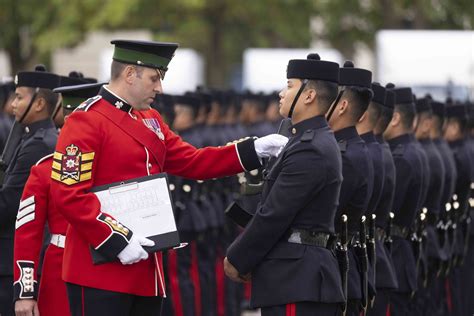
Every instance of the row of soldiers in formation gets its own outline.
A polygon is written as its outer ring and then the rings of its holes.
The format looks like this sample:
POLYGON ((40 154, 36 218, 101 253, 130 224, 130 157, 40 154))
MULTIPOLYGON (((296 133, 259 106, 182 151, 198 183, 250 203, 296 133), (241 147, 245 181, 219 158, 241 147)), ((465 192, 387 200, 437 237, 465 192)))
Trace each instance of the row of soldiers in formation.
MULTIPOLYGON (((454 102, 450 99, 440 103, 429 96, 416 98, 409 88, 396 89, 391 83, 385 87, 372 83, 373 96, 370 102, 366 99, 366 111, 350 119, 347 126, 334 130, 343 158, 343 181, 336 220, 336 232, 341 225, 341 214, 348 215, 349 270, 347 294, 349 311, 364 310, 370 315, 385 315, 391 308, 390 302, 411 315, 469 315, 473 310, 470 294, 472 255, 469 251, 470 232, 471 186, 474 171, 470 167, 474 160, 474 145, 470 133, 474 126, 474 109, 470 103, 454 102), (404 159, 413 154, 419 163, 417 173, 409 174, 404 159), (372 165, 364 164, 357 152, 367 156, 372 165), (398 243, 399 239, 408 240, 406 245, 398 243), (391 124, 396 125, 397 130, 387 127, 391 124), (403 251, 413 252, 412 258, 403 251), (408 107, 414 101, 414 108, 408 107)), ((235 177, 203 182, 172 178, 171 185, 180 235, 191 245, 186 249, 169 251, 167 264, 171 299, 166 306, 169 310, 178 309, 174 315, 238 315, 248 302, 250 287, 237 285, 222 278, 223 274, 219 267, 228 246, 240 232, 222 211, 236 199, 246 209, 255 211, 264 180, 262 168, 235 177), (195 305, 181 306, 181 300, 200 302, 195 305)), ((280 122, 277 114, 278 100, 275 96, 241 95, 240 102, 230 93, 200 91, 176 98, 173 115, 166 115, 166 97, 162 97, 161 111, 180 136, 197 147, 214 146, 248 135, 262 136, 277 130, 280 122), (250 123, 246 118, 254 118, 250 123)))
MULTIPOLYGON (((470 269, 474 260, 470 247, 470 193, 474 170, 474 146, 470 135, 474 125, 471 104, 447 100, 444 104, 427 96, 415 99, 410 88, 397 88, 392 85, 383 86, 369 81, 369 86, 357 75, 355 82, 345 84, 334 104, 346 104, 329 110, 327 116, 341 153, 343 178, 337 213, 333 215, 336 232, 326 244, 338 259, 347 300, 344 309, 348 315, 358 315, 361 311, 371 315, 468 315, 473 311, 469 287, 472 283, 470 269), (358 89, 358 81, 364 89, 358 89)), ((170 188, 175 206, 175 216, 182 241, 190 243, 186 248, 167 251, 165 260, 168 292, 163 315, 239 315, 250 297, 249 283, 242 285, 225 278, 222 263, 227 248, 241 231, 223 212, 234 201, 251 214, 257 209, 263 182, 268 181, 268 164, 266 168, 219 180, 195 181, 170 176, 170 188)), ((248 135, 263 136, 279 130, 290 138, 298 132, 296 127, 288 127, 279 115, 279 97, 200 90, 180 96, 159 95, 153 104, 177 134, 196 147, 218 146, 248 135)), ((16 203, 16 210, 30 168, 40 157, 27 156, 28 172, 7 172, 6 181, 2 188, 2 201, 6 199, 5 210, 16 203), (16 177, 14 186, 11 181, 12 175, 16 177)), ((57 99, 48 104, 47 117, 41 116, 24 124, 23 147, 31 138, 49 138, 48 132, 35 133, 53 127, 45 123, 52 115, 60 128, 59 103, 57 99)), ((22 250, 20 244, 14 258, 5 256, 0 267, 2 287, 10 277, 9 288, 13 282, 22 284, 22 289, 15 291, 15 300, 22 299, 28 286, 22 276, 13 277, 12 262, 17 262, 22 250)), ((3 84, 2 88, 6 113, 12 100, 12 84, 3 84)), ((97 94, 98 85, 83 95, 82 100, 97 94)), ((13 231, 2 223, 2 235, 9 236, 13 231)), ((17 216, 16 230, 28 222, 17 216)), ((43 289, 45 301, 51 298, 46 285, 43 289)), ((73 108, 72 103, 62 102, 66 112, 73 108)), ((2 129, 11 121, 5 114, 2 121, 2 129)), ((25 241, 25 249, 41 241, 25 241)), ((14 113, 17 121, 23 117, 18 111, 14 113)), ((347 63, 344 68, 357 69, 347 63)), ((75 84, 86 82, 78 78, 75 84)))

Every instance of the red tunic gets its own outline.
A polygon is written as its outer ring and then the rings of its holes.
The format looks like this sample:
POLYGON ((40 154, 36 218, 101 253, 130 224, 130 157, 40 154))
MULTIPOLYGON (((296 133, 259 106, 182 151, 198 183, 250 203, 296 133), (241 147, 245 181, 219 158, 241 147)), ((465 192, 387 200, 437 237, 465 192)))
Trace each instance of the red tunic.
POLYGON ((196 149, 172 132, 156 110, 140 111, 122 111, 99 95, 89 100, 77 111, 70 116, 60 134, 54 157, 52 173, 52 195, 58 208, 70 224, 67 235, 63 269, 63 279, 74 284, 106 290, 145 296, 166 296, 161 253, 156 253, 146 260, 130 265, 123 265, 118 261, 94 266, 91 258, 90 247, 113 259, 128 243, 132 234, 127 227, 117 222, 108 214, 101 212, 101 206, 96 196, 89 192, 92 187, 163 172, 194 179, 206 179, 231 175, 258 167, 260 163, 254 149, 253 140, 247 140, 233 145, 196 149))
POLYGON ((48 246, 44 256, 39 293, 37 289, 37 271, 42 247, 44 228, 47 223, 51 234, 65 235, 68 225, 65 219, 51 204, 50 193, 52 155, 48 155, 38 162, 32 169, 24 189, 17 218, 14 245, 14 276, 15 300, 19 299, 34 298, 38 300, 38 306, 41 315, 64 316, 70 315, 65 283, 62 281, 61 274, 64 249, 52 244, 48 246))

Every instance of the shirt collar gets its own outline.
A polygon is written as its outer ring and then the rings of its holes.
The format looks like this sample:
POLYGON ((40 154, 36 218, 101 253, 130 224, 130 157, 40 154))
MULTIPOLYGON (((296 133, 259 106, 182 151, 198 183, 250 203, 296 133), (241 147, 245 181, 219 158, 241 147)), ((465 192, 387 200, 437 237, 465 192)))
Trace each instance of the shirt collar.
POLYGON ((54 128, 55 127, 53 122, 52 119, 48 118, 46 119, 34 122, 30 124, 24 126, 24 129, 25 135, 34 135, 36 131, 38 131, 39 129, 43 129, 54 128))
POLYGON ((353 139, 356 138, 360 138, 355 127, 356 126, 350 126, 334 132, 335 137, 337 141, 353 139))
POLYGON ((322 115, 318 115, 300 122, 296 124, 289 127, 289 131, 290 135, 294 136, 303 134, 307 130, 323 128, 328 126, 327 122, 324 116, 322 115))
POLYGON ((401 135, 387 141, 391 146, 395 146, 401 144, 406 144, 412 142, 412 139, 411 134, 407 133, 402 135, 401 135))
POLYGON ((105 86, 102 86, 99 92, 99 95, 101 95, 103 99, 118 109, 128 113, 133 109, 131 105, 129 104, 122 98, 117 95, 105 86))
POLYGON ((367 143, 376 143, 377 141, 377 140, 374 134, 373 135, 373 131, 369 131, 369 132, 362 134, 359 136, 367 143))

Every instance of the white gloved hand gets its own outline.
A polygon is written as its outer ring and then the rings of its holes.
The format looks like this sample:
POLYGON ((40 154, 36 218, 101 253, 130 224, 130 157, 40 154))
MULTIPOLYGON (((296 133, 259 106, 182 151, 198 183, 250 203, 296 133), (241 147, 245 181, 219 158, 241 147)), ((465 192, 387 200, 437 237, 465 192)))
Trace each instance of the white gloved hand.
POLYGON ((276 134, 272 134, 256 139, 254 142, 255 149, 258 157, 261 158, 278 157, 278 156, 283 148, 288 142, 288 138, 282 135, 276 134))
POLYGON ((154 241, 139 235, 133 234, 128 245, 119 253, 117 257, 118 257, 122 264, 127 265, 136 263, 142 260, 146 260, 148 258, 148 254, 142 246, 153 246, 155 245, 154 241))

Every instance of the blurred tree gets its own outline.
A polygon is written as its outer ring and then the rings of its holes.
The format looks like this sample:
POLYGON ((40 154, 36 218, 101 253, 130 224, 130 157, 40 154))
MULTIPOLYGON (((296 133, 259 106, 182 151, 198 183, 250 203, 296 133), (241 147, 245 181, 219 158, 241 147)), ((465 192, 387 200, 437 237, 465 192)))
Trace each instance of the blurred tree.
POLYGON ((212 86, 223 87, 228 82, 230 73, 240 64, 243 50, 248 47, 308 47, 313 35, 343 52, 346 57, 352 57, 355 45, 362 43, 372 46, 375 32, 379 29, 471 29, 474 25, 474 1, 470 0, 277 0, 160 0, 64 0, 0 0, 0 24, 2 28, 0 35, 0 47, 6 50, 11 57, 11 65, 14 72, 29 67, 38 60, 46 60, 52 50, 58 47, 73 46, 80 42, 88 31, 100 29, 124 29, 145 28, 150 29, 158 40, 179 42, 181 46, 194 48, 204 55, 206 62, 207 83, 212 86), (322 27, 317 34, 310 34, 310 18, 320 19, 322 27))
POLYGON ((322 0, 316 2, 316 9, 324 27, 318 36, 329 41, 331 45, 342 52, 346 57, 351 58, 357 43, 364 43, 370 47, 374 46, 374 35, 378 29, 446 29, 471 30, 474 26, 474 1, 470 0, 359 0, 337 1, 322 0))

